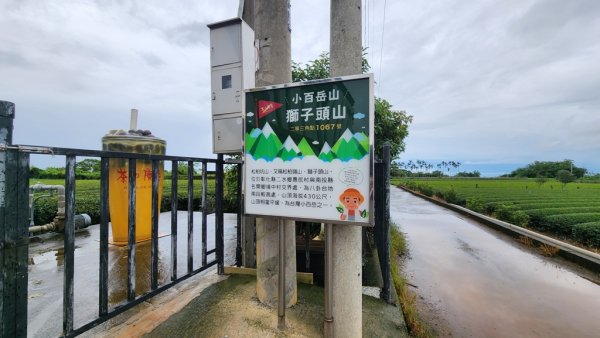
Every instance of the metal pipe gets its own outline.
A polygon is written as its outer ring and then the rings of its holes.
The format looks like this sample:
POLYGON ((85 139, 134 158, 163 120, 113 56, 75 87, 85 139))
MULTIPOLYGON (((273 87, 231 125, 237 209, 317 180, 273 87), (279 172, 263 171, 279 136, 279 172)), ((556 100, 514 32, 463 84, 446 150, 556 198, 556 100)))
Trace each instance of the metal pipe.
MULTIPOLYGON (((37 184, 30 186, 30 209, 31 225, 28 230, 31 233, 36 233, 49 231, 64 232, 65 214, 65 187, 62 185, 49 185, 38 183, 37 184), (53 221, 47 224, 37 226, 33 225, 34 209, 35 201, 40 198, 53 196, 52 195, 53 190, 57 192, 57 213, 53 221), (46 195, 38 196, 34 198, 32 193, 38 191, 50 191, 51 195, 46 195)), ((74 215, 75 229, 81 229, 91 225, 91 217, 86 214, 74 215)))
POLYGON ((33 193, 31 191, 29 194, 29 204, 30 216, 30 220, 29 225, 30 227, 35 225, 34 220, 34 207, 33 203, 34 203, 33 193))
POLYGON ((31 226, 28 228, 28 232, 31 233, 36 233, 43 232, 54 231, 56 230, 56 226, 54 222, 49 223, 44 225, 35 226, 31 226))
MULTIPOLYGON (((54 231, 60 232, 64 232, 65 208, 65 187, 61 185, 47 185, 38 183, 30 187, 30 192, 39 191, 57 191, 57 213, 52 223, 53 223, 55 227, 54 231)), ((35 199, 31 204, 31 209, 33 210, 35 199)), ((33 211, 31 211, 31 217, 33 222, 33 211)))
POLYGON ((30 187, 30 191, 42 191, 51 190, 49 191, 56 190, 57 192, 57 217, 64 217, 65 213, 65 187, 61 185, 47 185, 38 183, 30 187))
POLYGON ((310 266, 310 244, 311 236, 310 232, 312 224, 308 222, 304 224, 304 228, 305 246, 305 267, 307 272, 309 272, 310 266))
POLYGON ((44 195, 34 196, 34 195, 30 190, 29 198, 30 218, 30 226, 35 226, 34 217, 34 208, 36 201, 42 198, 46 198, 51 197, 53 196, 52 191, 50 194, 44 195))
MULTIPOLYGON (((64 221, 59 223, 62 224, 62 228, 60 228, 55 219, 54 221, 43 225, 35 226, 31 226, 27 229, 29 233, 35 233, 51 231, 61 232, 64 231, 64 221)), ((83 229, 91 225, 91 217, 86 214, 79 214, 74 216, 74 222, 75 230, 83 229)))
POLYGON ((278 329, 283 330, 285 329, 285 306, 286 302, 285 297, 286 292, 285 281, 285 257, 286 252, 285 247, 285 223, 282 218, 278 218, 278 228, 279 239, 278 243, 279 249, 279 259, 278 282, 278 329))
POLYGON ((332 224, 325 224, 325 278, 325 298, 324 321, 324 335, 326 338, 330 338, 334 337, 333 319, 333 290, 332 286, 333 276, 333 261, 332 248, 333 250, 332 224))

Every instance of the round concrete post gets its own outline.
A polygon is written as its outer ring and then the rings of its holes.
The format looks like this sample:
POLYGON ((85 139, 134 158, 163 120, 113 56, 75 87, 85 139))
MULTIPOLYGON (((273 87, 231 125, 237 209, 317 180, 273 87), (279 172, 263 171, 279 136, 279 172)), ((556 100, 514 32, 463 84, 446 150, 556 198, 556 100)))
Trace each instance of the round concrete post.
MULTIPOLYGON (((254 0, 254 22, 255 38, 259 40, 260 50, 260 68, 256 75, 256 83, 257 87, 291 82, 291 36, 289 28, 289 2, 280 0, 254 0)), ((272 306, 277 305, 278 265, 278 220, 274 218, 256 218, 256 254, 257 276, 257 292, 260 302, 272 306)), ((297 303, 295 221, 285 221, 286 231, 285 241, 286 245, 286 269, 285 274, 286 288, 285 297, 287 308, 297 303)))
MULTIPOLYGON (((332 246, 333 274, 331 283, 333 296, 333 304, 332 308, 334 337, 362 337, 362 230, 360 226, 344 225, 332 225, 333 248, 332 246)), ((330 71, 332 76, 354 75, 362 73, 361 13, 361 0, 331 0, 330 52, 331 58, 330 71)))

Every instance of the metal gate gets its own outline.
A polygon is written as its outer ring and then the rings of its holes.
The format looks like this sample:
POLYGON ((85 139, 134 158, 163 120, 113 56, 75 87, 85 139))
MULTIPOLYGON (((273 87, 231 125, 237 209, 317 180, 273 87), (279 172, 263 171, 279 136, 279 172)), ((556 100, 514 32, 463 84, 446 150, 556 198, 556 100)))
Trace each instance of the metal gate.
POLYGON ((0 337, 27 337, 28 300, 29 200, 29 185, 30 153, 65 157, 65 218, 64 241, 63 309, 62 318, 63 336, 75 336, 150 298, 184 280, 214 265, 218 266, 218 273, 223 274, 224 256, 223 226, 224 164, 222 154, 216 159, 154 155, 36 146, 11 145, 14 114, 14 104, 0 100, 0 264, 2 271, 0 278, 0 337), (100 199, 98 294, 98 313, 96 319, 74 328, 74 322, 75 212, 75 166, 78 157, 88 157, 99 158, 101 162, 100 199), (128 164, 128 225, 126 302, 114 307, 109 307, 108 293, 109 211, 108 203, 109 189, 109 159, 124 159, 128 164), (136 223, 136 163, 139 159, 152 163, 151 178, 152 192, 151 205, 151 244, 150 291, 141 294, 135 289, 136 223), (170 280, 160 286, 158 282, 158 225, 159 209, 158 205, 159 165, 161 161, 170 161, 173 169, 171 184, 171 229, 170 280), (187 163, 188 169, 187 185, 188 217, 187 235, 187 270, 182 273, 177 270, 177 228, 178 175, 176 170, 180 163, 187 163), (197 162, 202 166, 202 184, 201 200, 202 222, 201 265, 194 270, 192 238, 193 234, 194 166, 197 162), (215 248, 207 248, 206 216, 209 212, 207 202, 208 186, 207 182, 209 173, 215 177, 214 205, 215 221, 215 248), (208 171, 208 165, 214 166, 214 171, 208 171), (213 253, 213 259, 207 259, 213 253))

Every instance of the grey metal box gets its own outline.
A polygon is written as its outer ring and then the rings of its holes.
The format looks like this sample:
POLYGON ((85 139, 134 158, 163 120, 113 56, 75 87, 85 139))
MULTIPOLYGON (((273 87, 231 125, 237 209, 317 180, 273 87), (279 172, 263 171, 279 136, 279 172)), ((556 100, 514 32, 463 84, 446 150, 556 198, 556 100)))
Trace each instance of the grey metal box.
POLYGON ((213 118, 213 153, 229 153, 240 152, 243 147, 242 141, 243 129, 243 121, 242 117, 236 114, 229 115, 224 115, 213 118))
POLYGON ((242 152, 243 135, 241 128, 237 128, 237 122, 219 120, 238 118, 241 126, 243 124, 244 90, 255 87, 256 59, 257 55, 254 46, 254 31, 240 18, 232 19, 208 25, 210 32, 211 86, 211 108, 213 120, 213 153, 229 153, 242 152))

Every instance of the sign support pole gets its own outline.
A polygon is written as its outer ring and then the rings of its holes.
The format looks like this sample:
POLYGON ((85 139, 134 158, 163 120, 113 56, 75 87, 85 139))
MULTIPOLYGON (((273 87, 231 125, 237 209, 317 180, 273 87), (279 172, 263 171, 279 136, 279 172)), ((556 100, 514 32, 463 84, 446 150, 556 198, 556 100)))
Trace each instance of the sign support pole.
POLYGON ((278 218, 278 227, 279 239, 278 243, 279 249, 279 261, 278 284, 278 330, 285 330, 285 281, 286 251, 285 235, 286 229, 285 221, 281 218, 278 218))
MULTIPOLYGON (((338 319, 332 324, 338 337, 357 338, 362 337, 362 268, 361 264, 362 232, 361 228, 344 225, 339 225, 332 229, 331 233, 333 238, 331 249, 335 254, 331 261, 335 264, 335 274, 331 283, 335 286, 332 316, 338 319)), ((361 0, 331 0, 330 21, 330 77, 362 74, 361 15, 361 0)), ((368 136, 374 140, 374 133, 368 136)))
POLYGON ((325 297, 324 320, 324 338, 334 338, 333 311, 333 290, 332 286, 333 272, 333 263, 332 246, 333 248, 332 224, 328 223, 325 226, 325 297))

